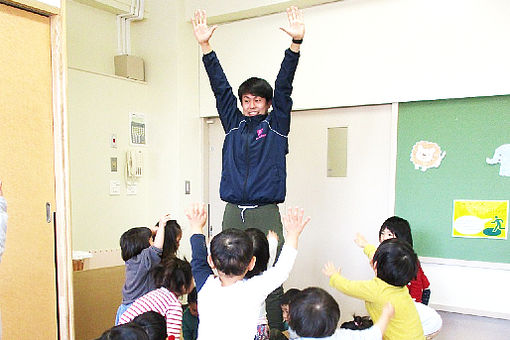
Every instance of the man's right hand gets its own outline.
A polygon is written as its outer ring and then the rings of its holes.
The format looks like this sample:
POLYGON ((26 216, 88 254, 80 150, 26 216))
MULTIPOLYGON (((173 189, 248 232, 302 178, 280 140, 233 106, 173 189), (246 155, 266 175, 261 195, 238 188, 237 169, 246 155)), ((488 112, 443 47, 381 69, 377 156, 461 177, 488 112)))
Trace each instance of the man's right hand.
POLYGON ((194 16, 192 19, 193 32, 197 41, 201 47, 204 54, 206 54, 212 51, 212 49, 210 46, 209 41, 212 35, 218 26, 217 25, 211 26, 207 26, 207 16, 205 10, 199 10, 194 11, 194 16))

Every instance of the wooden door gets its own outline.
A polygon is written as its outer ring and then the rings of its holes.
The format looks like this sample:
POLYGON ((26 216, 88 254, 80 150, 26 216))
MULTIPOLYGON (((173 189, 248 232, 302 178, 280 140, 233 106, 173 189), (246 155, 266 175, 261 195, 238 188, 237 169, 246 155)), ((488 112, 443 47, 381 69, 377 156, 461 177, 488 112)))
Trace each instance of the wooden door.
POLYGON ((49 18, 0 4, 0 176, 8 206, 8 222, 6 248, 0 264, 0 304, 3 339, 57 339, 57 321, 56 284, 54 252, 54 231, 53 220, 47 223, 45 206, 48 201, 54 210, 55 194, 52 103, 52 83, 50 43, 50 25, 49 18))

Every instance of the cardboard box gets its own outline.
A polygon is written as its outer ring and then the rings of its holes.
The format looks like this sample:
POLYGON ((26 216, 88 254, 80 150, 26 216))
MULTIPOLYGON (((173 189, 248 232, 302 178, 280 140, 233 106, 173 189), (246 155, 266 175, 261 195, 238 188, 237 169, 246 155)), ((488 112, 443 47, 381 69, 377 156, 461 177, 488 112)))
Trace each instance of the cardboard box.
POLYGON ((115 71, 116 75, 132 79, 144 81, 145 80, 144 69, 144 62, 142 58, 134 56, 128 55, 118 55, 114 57, 115 71))

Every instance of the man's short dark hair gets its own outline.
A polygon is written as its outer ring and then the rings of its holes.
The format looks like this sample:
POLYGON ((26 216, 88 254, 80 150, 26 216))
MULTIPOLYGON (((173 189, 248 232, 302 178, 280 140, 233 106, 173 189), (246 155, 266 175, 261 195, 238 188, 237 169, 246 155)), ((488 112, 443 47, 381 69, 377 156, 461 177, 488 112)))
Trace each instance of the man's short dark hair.
POLYGON ((241 103, 243 95, 248 94, 265 98, 267 102, 272 101, 273 95, 273 89, 269 83, 265 80, 260 78, 255 77, 251 77, 243 82, 240 86, 238 90, 238 96, 241 103))
POLYGON ((406 286, 412 279, 416 277, 418 266, 418 257, 408 242, 396 238, 383 241, 377 249, 373 257, 373 263, 376 264, 377 273, 377 277, 389 284, 395 286, 406 286))
POLYGON ((290 305, 290 303, 295 296, 302 291, 296 288, 290 288, 282 295, 280 305, 290 305))
POLYGON ((151 229, 144 227, 136 227, 128 230, 122 234, 120 239, 121 255, 123 260, 126 261, 137 255, 141 253, 143 249, 147 248, 151 245, 149 241, 152 234, 151 229))
POLYGON ((311 287, 303 290, 296 295, 290 303, 289 308, 290 315, 289 320, 289 326, 301 337, 322 338, 331 336, 335 332, 340 316, 340 312, 339 305, 331 295, 323 289, 316 287, 311 287))
POLYGON ((409 222, 405 219, 398 216, 393 216, 385 220, 380 229, 379 234, 379 238, 386 228, 394 234, 396 238, 403 240, 409 243, 413 248, 413 243, 411 231, 409 222))
POLYGON ((253 256, 253 245, 249 236, 242 230, 230 228, 222 231, 213 238, 210 246, 211 258, 217 270, 228 276, 233 276, 244 275, 253 256))

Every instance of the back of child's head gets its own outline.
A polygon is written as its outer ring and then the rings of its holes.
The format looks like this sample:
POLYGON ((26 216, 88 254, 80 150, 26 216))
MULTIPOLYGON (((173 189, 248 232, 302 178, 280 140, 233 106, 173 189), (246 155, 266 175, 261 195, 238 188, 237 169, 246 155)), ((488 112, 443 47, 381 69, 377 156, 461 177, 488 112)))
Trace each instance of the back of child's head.
POLYGON ((251 77, 243 82, 240 86, 238 90, 238 96, 241 103, 243 95, 249 94, 260 97, 264 98, 268 101, 272 101, 273 94, 273 90, 270 84, 266 80, 256 77, 251 77))
POLYGON ((355 330, 360 330, 367 329, 373 326, 373 322, 370 318, 369 316, 361 316, 353 314, 353 320, 342 323, 341 328, 355 330))
POLYGON ((296 288, 290 288, 283 294, 281 298, 280 305, 290 305, 290 303, 294 297, 298 295, 298 294, 302 291, 296 288))
POLYGON ((176 257, 173 257, 160 262, 153 270, 154 279, 156 288, 164 287, 178 296, 186 294, 193 284, 193 280, 190 263, 186 260, 182 260, 176 257))
POLYGON ((413 243, 411 231, 409 222, 405 219, 397 216, 393 216, 385 220, 380 229, 379 233, 380 241, 382 241, 381 236, 386 228, 397 238, 405 241, 409 243, 413 248, 413 243))
MULTIPOLYGON (((176 256, 176 255, 182 235, 182 230, 180 226, 176 220, 168 220, 165 226, 165 231, 162 258, 167 258, 176 256)), ((156 226, 159 226, 159 220, 156 224, 156 226)))
POLYGON ((211 257, 215 267, 220 272, 228 276, 237 276, 245 274, 246 271, 253 257, 253 245, 251 240, 247 233, 241 230, 230 228, 223 231, 213 237, 210 246, 211 257))
POLYGON ((119 325, 112 328, 106 331, 98 338, 95 340, 150 340, 147 334, 143 328, 137 325, 130 323, 127 324, 119 325))
POLYGON ((141 327, 145 331, 148 336, 148 340, 165 340, 167 336, 166 322, 165 317, 158 313, 153 311, 149 311, 135 317, 131 323, 135 324, 141 327))
POLYGON ((396 286, 406 286, 412 279, 416 277, 418 266, 418 259, 416 254, 408 242, 393 238, 383 241, 377 249, 372 259, 377 271, 377 277, 389 284, 396 286))
POLYGON ((120 239, 121 255, 123 260, 126 261, 137 255, 141 253, 143 249, 150 247, 150 240, 152 232, 149 228, 145 227, 136 227, 130 229, 123 233, 120 239))
POLYGON ((331 295, 323 289, 315 287, 311 287, 305 289, 297 294, 290 302, 290 311, 289 326, 301 337, 322 338, 331 336, 335 332, 340 316, 340 312, 339 305, 331 295))
POLYGON ((266 270, 270 255, 269 254, 269 243, 265 234, 261 230, 254 228, 249 228, 245 230, 248 235, 252 241, 253 245, 253 254, 256 258, 255 267, 246 273, 245 278, 250 278, 260 274, 266 270))

